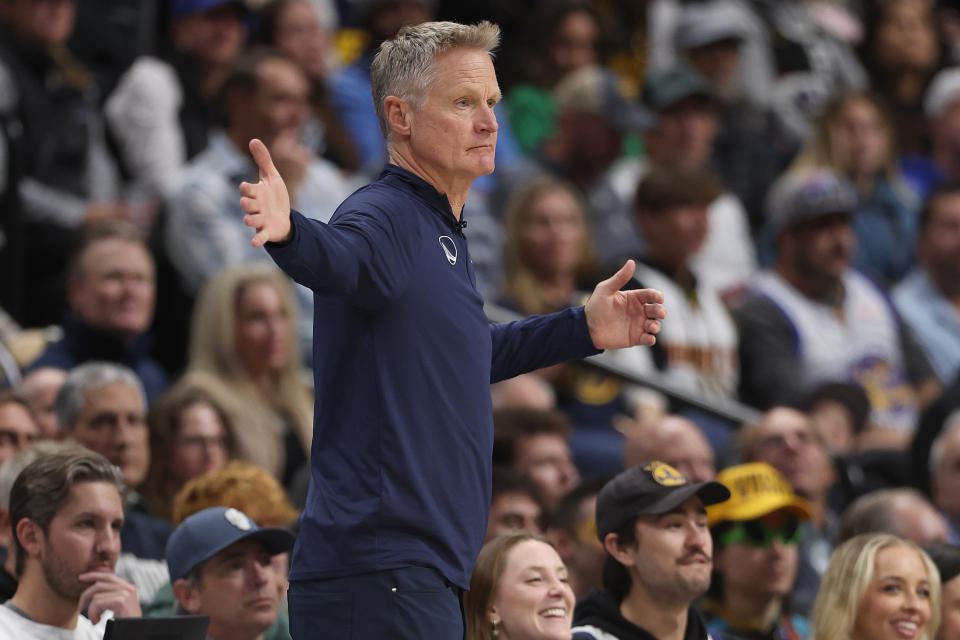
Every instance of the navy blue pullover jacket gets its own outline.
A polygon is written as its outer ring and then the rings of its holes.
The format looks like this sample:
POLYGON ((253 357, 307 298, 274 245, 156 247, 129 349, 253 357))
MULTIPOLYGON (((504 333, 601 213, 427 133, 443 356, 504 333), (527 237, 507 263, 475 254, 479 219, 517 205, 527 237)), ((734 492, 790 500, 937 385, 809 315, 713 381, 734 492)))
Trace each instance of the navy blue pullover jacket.
POLYGON ((341 204, 327 225, 292 212, 292 237, 287 243, 266 245, 271 256, 289 275, 315 292, 314 344, 315 414, 310 487, 292 562, 291 580, 321 579, 410 566, 431 566, 460 588, 467 588, 472 568, 485 536, 491 491, 492 417, 489 384, 536 368, 595 353, 581 308, 506 324, 491 324, 485 316, 465 238, 445 196, 415 174, 389 165, 377 181, 357 191, 341 204))

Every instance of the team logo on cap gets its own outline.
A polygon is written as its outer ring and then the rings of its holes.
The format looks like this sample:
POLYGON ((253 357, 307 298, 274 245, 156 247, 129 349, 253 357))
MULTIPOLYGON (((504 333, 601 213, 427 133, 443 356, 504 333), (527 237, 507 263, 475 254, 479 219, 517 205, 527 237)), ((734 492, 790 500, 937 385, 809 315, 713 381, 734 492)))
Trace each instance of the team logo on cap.
POLYGON ((670 465, 660 462, 653 462, 644 466, 644 470, 650 472, 651 476, 656 482, 662 486, 676 486, 686 484, 687 481, 683 474, 670 465))
POLYGON ((225 519, 231 524, 242 531, 248 531, 252 529, 252 525, 251 522, 247 516, 238 510, 233 508, 228 508, 224 514, 225 519))

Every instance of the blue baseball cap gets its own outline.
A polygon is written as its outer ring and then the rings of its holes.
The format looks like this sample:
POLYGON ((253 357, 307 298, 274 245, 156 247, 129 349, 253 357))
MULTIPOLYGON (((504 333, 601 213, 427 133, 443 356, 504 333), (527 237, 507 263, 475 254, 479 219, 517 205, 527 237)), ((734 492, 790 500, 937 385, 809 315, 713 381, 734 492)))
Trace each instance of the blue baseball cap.
POLYGON ((189 516, 177 527, 168 539, 165 555, 169 570, 171 582, 185 577, 195 568, 221 551, 238 542, 248 540, 257 540, 263 543, 271 554, 278 554, 290 550, 294 545, 295 537, 290 531, 280 528, 261 528, 245 514, 237 509, 224 507, 212 507, 189 516))
POLYGON ((242 0, 171 0, 170 7, 170 16, 175 19, 194 14, 203 13, 224 4, 235 4, 242 8, 245 14, 248 10, 246 3, 242 0))

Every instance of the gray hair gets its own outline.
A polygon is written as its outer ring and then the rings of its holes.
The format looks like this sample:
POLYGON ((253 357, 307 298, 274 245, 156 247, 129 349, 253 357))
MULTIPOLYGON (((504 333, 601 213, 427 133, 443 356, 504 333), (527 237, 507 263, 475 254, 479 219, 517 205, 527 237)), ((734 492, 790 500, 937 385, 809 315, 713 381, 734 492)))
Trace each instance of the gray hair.
POLYGON ((948 415, 944 421, 940 432, 932 443, 928 460, 928 469, 931 477, 935 476, 943 460, 945 445, 945 441, 956 431, 960 428, 960 409, 956 409, 948 415))
POLYGON ((63 449, 48 455, 41 455, 22 470, 14 482, 9 495, 9 513, 16 559, 16 574, 21 575, 26 559, 26 552, 20 542, 16 532, 18 523, 24 518, 28 518, 38 525, 44 533, 48 533, 50 523, 68 500, 74 486, 86 482, 106 482, 115 486, 119 494, 123 494, 124 486, 120 471, 103 456, 74 443, 64 443, 63 449))
POLYGON ((390 134, 384 107, 384 100, 391 95, 410 102, 415 110, 422 108, 426 95, 434 81, 436 57, 450 49, 457 48, 482 50, 492 57, 500 39, 500 28, 487 20, 474 25, 465 25, 453 22, 430 22, 403 27, 394 38, 383 42, 371 65, 371 89, 374 105, 383 135, 389 142, 390 134))
POLYGON ((928 505, 931 510, 935 510, 924 495, 912 488, 888 488, 870 492, 859 497, 848 506, 841 516, 841 524, 837 539, 837 545, 857 535, 868 533, 887 533, 905 538, 903 527, 897 516, 896 510, 899 505, 910 502, 920 505, 928 505))
POLYGON ((90 362, 71 369, 57 395, 54 403, 54 407, 61 429, 67 431, 73 430, 85 404, 85 396, 88 391, 100 388, 112 383, 123 383, 136 389, 145 411, 147 407, 147 399, 143 384, 133 370, 119 364, 107 362, 90 362))

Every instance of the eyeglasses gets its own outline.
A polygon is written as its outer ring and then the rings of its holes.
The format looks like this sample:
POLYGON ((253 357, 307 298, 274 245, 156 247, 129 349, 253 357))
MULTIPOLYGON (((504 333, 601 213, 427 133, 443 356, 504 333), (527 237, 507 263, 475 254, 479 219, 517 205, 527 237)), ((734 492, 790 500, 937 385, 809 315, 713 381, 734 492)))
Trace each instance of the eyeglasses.
POLYGON ((791 514, 780 519, 776 524, 764 519, 757 519, 745 521, 731 522, 729 528, 719 536, 719 543, 722 547, 739 542, 755 548, 765 548, 771 546, 775 540, 779 540, 783 545, 797 544, 802 536, 799 519, 791 514))

